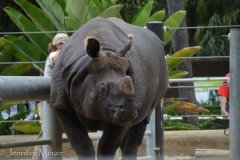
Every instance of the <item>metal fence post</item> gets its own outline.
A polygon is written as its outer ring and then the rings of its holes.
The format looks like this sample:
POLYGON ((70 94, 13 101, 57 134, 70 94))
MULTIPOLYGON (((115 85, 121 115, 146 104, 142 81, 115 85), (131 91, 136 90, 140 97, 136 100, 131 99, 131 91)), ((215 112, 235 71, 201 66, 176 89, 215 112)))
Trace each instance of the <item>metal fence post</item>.
POLYGON ((44 101, 43 104, 43 122, 42 126, 43 134, 43 139, 46 140, 51 140, 51 144, 49 145, 44 145, 40 154, 42 155, 42 160, 47 160, 51 159, 62 160, 62 129, 56 117, 54 112, 50 107, 48 102, 44 101))
MULTIPOLYGON (((156 145, 155 147, 156 159, 163 160, 164 158, 164 137, 163 118, 163 109, 162 105, 159 104, 155 109, 155 131, 156 145)), ((155 33, 159 38, 159 39, 163 41, 163 22, 154 21, 152 22, 147 23, 147 28, 155 33)))
POLYGON ((239 153, 240 145, 240 138, 239 140, 240 134, 240 120, 239 122, 240 104, 239 98, 240 92, 240 74, 239 70, 240 66, 240 44, 239 46, 240 38, 240 28, 232 28, 234 29, 230 29, 230 160, 235 160, 239 158, 240 156, 240 151, 239 153))
POLYGON ((152 113, 152 115, 151 115, 149 124, 147 126, 146 130, 150 130, 151 132, 151 134, 147 136, 146 137, 146 156, 150 156, 154 158, 156 158, 156 156, 154 151, 155 145, 156 147, 155 132, 155 109, 152 113))

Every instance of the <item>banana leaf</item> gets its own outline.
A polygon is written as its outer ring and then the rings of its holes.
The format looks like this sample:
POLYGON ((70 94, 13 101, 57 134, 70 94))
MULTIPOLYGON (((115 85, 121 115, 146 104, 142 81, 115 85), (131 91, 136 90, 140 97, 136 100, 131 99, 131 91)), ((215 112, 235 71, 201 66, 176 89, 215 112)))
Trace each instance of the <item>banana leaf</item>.
POLYGON ((164 106, 163 111, 164 109, 164 114, 168 114, 171 111, 177 111, 194 112, 210 112, 209 110, 202 107, 196 105, 192 103, 184 102, 180 102, 177 100, 173 99, 169 99, 164 101, 164 106))
POLYGON ((112 6, 108 8, 99 14, 98 16, 105 18, 114 17, 116 17, 119 13, 122 7, 122 5, 114 5, 116 6, 112 6))
POLYGON ((154 14, 149 17, 147 22, 156 21, 163 22, 163 20, 165 15, 165 11, 163 8, 163 10, 155 12, 154 14))
POLYGON ((37 122, 17 122, 13 124, 12 127, 14 129, 22 132, 28 134, 39 134, 41 130, 41 123, 37 122))
MULTIPOLYGON (((90 1, 93 2, 95 6, 96 8, 97 6, 97 10, 99 10, 101 12, 105 10, 106 9, 103 5, 99 0, 94 0, 90 1)), ((114 4, 115 4, 115 3, 114 2, 114 4)), ((92 6, 92 8, 93 8, 93 7, 92 6)), ((90 8, 90 10, 91 10, 91 9, 90 8)))
POLYGON ((116 0, 112 1, 114 0, 101 0, 103 4, 104 7, 107 8, 116 4, 116 0))
POLYGON ((167 114, 180 104, 182 103, 180 102, 175 102, 175 103, 164 106, 163 110, 165 115, 166 114, 167 114))
MULTIPOLYGON (((4 10, 12 20, 18 27, 21 31, 26 32, 41 32, 41 30, 36 27, 37 26, 22 14, 14 9, 13 9, 9 7, 5 7, 4 10)), ((43 52, 45 58, 45 60, 48 55, 47 47, 51 40, 45 35, 43 34, 25 34, 33 43, 35 46, 34 50, 43 52), (37 50, 36 48, 37 45, 37 50)))
POLYGON ((32 65, 28 64, 14 64, 8 67, 2 71, 1 70, 0 75, 5 76, 20 76, 26 73, 32 69, 33 67, 32 65))
POLYGON ((73 29, 74 30, 75 30, 79 29, 81 25, 80 22, 74 19, 67 17, 64 18, 66 26, 73 29))
POLYGON ((193 112, 210 112, 209 110, 204 108, 191 103, 186 102, 182 102, 174 108, 173 111, 178 111, 193 112))
MULTIPOLYGON (((2 53, 2 57, 0 58, 0 62, 6 62, 10 61, 12 57, 15 53, 16 51, 9 45, 5 45, 8 44, 1 39, 0 40, 0 48, 2 48, 1 53, 2 53)), ((1 69, 5 66, 4 64, 0 64, 0 69, 1 69)))
POLYGON ((100 1, 96 0, 94 1, 89 1, 88 6, 89 13, 93 19, 93 17, 97 17, 101 12, 105 10, 105 9, 102 5, 100 1))
MULTIPOLYGON (((46 15, 47 13, 48 18, 50 19, 57 29, 58 30, 63 31, 65 30, 64 25, 64 13, 60 5, 54 0, 36 0, 36 1, 44 12, 46 15)), ((70 1, 71 0, 67 0, 69 1, 66 1, 66 3, 70 1)))
POLYGON ((40 116, 39 113, 38 109, 35 109, 31 111, 39 117, 40 116))
POLYGON ((20 103, 22 102, 16 102, 6 103, 2 102, 4 103, 0 103, 0 112, 2 112, 4 110, 11 108, 11 107, 20 103))
POLYGON ((145 27, 147 23, 151 13, 153 4, 153 1, 151 1, 149 2, 142 7, 133 18, 131 22, 131 24, 138 26, 144 27, 144 25, 145 27))
POLYGON ((64 16, 68 16, 67 12, 65 10, 67 1, 66 3, 66 0, 57 0, 56 2, 58 3, 62 10, 64 14, 64 16))
POLYGON ((2 40, 7 43, 11 46, 17 51, 21 54, 22 54, 27 58, 28 58, 29 61, 34 61, 45 60, 46 58, 42 55, 40 50, 38 50, 38 48, 34 45, 33 44, 26 41, 20 39, 20 38, 13 36, 7 35, 3 37, 2 36, 2 40))
POLYGON ((87 16, 88 10, 88 4, 89 0, 69 0, 67 1, 66 2, 66 12, 69 14, 70 18, 74 19, 79 21, 81 27, 84 23, 85 17, 87 16))
POLYGON ((32 111, 29 110, 27 111, 21 112, 17 114, 12 117, 9 117, 8 120, 20 120, 24 118, 22 117, 24 117, 32 111))
POLYGON ((187 74, 188 76, 188 72, 181 70, 172 70, 174 71, 169 71, 169 79, 177 78, 181 78, 186 76, 187 74))
MULTIPOLYGON (((180 10, 182 11, 179 11, 170 16, 169 18, 164 21, 164 26, 168 26, 174 28, 172 27, 176 28, 174 27, 179 27, 186 15, 186 11, 180 10)), ((172 37, 176 31, 176 29, 174 30, 170 30, 164 33, 164 43, 167 44, 172 37)))
POLYGON ((166 59, 167 64, 168 66, 168 70, 172 70, 173 69, 178 65, 187 59, 187 58, 192 56, 202 49, 203 48, 199 46, 195 46, 193 47, 187 47, 171 55, 169 59, 166 59), (183 58, 175 59, 173 58, 177 58, 179 57, 185 57, 183 58))
POLYGON ((2 51, 3 50, 5 45, 6 45, 6 43, 0 39, 0 51, 2 51))
MULTIPOLYGON (((54 25, 44 13, 43 11, 35 6, 31 3, 26 0, 15 0, 16 4, 18 4, 25 12, 28 16, 36 25, 42 31, 51 31, 55 30, 55 26, 54 25)), ((55 34, 53 33, 46 33, 50 39, 53 39, 55 34)))

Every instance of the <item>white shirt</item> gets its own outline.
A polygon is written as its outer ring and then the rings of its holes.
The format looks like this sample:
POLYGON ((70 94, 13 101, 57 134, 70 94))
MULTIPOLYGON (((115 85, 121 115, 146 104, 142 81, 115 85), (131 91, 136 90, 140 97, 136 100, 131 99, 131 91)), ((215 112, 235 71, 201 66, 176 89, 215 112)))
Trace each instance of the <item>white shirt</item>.
POLYGON ((52 73, 54 65, 52 61, 53 56, 55 56, 58 51, 54 51, 56 52, 51 52, 47 58, 46 60, 44 72, 44 77, 51 77, 52 75, 52 73))

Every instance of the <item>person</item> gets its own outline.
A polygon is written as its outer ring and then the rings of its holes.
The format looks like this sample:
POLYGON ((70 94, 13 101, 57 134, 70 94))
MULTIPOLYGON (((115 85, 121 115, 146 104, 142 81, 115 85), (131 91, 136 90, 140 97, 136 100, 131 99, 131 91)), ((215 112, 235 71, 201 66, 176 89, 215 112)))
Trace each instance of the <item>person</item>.
MULTIPOLYGON (((228 108, 229 100, 229 95, 230 91, 229 86, 229 80, 224 80, 219 88, 218 93, 216 93, 220 96, 221 96, 220 102, 221 106, 221 114, 226 117, 229 116, 229 106, 228 108)), ((224 76, 226 77, 230 77, 230 73, 228 73, 224 76)))
POLYGON ((58 33, 54 38, 52 42, 53 43, 50 43, 48 47, 48 51, 50 52, 49 56, 47 58, 45 65, 44 73, 44 77, 50 77, 52 76, 52 72, 54 65, 56 62, 57 58, 59 54, 63 44, 68 40, 69 36, 66 34, 62 33, 58 33))
MULTIPOLYGON (((52 41, 48 46, 48 52, 50 53, 46 60, 45 64, 44 73, 43 77, 51 77, 52 75, 53 68, 56 62, 61 49, 64 43, 68 40, 69 36, 67 34, 61 33, 57 33, 59 34, 56 34, 52 41)), ((42 126, 43 124, 42 122, 43 116, 42 112, 43 102, 40 102, 38 105, 38 109, 40 117, 41 123, 42 126)), ((32 160, 37 160, 42 159, 41 154, 34 154, 32 158, 32 160)), ((42 148, 42 146, 35 146, 34 153, 40 153, 42 148)), ((41 132, 39 134, 38 139, 42 139, 43 133, 42 129, 41 132)))

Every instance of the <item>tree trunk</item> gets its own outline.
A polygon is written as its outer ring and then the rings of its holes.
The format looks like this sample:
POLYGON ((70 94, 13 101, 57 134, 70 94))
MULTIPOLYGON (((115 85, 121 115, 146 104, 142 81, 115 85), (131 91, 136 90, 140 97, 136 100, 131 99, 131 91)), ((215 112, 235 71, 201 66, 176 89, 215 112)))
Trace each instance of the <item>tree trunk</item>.
MULTIPOLYGON (((176 31, 172 39, 173 46, 174 52, 176 52, 186 47, 189 47, 188 36, 187 29, 181 29, 176 31)), ((180 100, 185 102, 196 103, 196 100, 194 88, 180 88, 178 89, 180 100)), ((184 10, 184 1, 182 0, 167 0, 168 10, 168 12, 169 16, 180 10, 184 10)), ((189 74, 185 77, 183 78, 192 78, 192 68, 191 61, 192 60, 188 59, 186 60, 178 66, 175 68, 178 70, 183 70, 189 72, 189 74)), ((195 124, 196 120, 196 118, 183 117, 183 122, 186 123, 195 124)), ((182 83, 179 83, 179 86, 192 86, 194 85, 193 82, 186 82, 182 83)), ((185 17, 180 26, 181 27, 186 27, 187 25, 185 17)), ((191 115, 196 114, 195 112, 183 112, 183 115, 191 115)))

